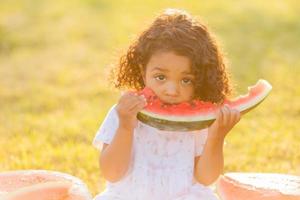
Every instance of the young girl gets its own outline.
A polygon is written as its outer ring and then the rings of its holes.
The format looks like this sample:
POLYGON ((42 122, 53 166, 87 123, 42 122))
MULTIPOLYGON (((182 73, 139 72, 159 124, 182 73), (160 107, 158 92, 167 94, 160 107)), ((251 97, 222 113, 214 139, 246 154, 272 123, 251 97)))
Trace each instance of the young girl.
MULTIPOLYGON (((225 106, 221 107, 217 114, 217 118, 211 126, 206 129, 197 131, 181 132, 162 131, 147 125, 137 120, 136 114, 146 106, 146 101, 144 97, 135 95, 130 92, 125 92, 120 98, 117 104, 111 108, 94 139, 93 145, 101 151, 99 162, 102 175, 107 181, 107 187, 102 193, 96 196, 94 200, 210 200, 217 200, 216 196, 208 186, 214 182, 223 171, 223 147, 224 139, 227 134, 240 119, 240 113, 225 106)), ((198 99, 221 104, 231 91, 223 57, 215 41, 207 27, 184 11, 172 9, 168 9, 155 19, 153 23, 137 38, 129 48, 126 54, 120 58, 119 64, 114 72, 115 78, 114 84, 117 88, 141 90, 146 86, 153 90, 156 95, 164 102, 174 104, 198 99)))

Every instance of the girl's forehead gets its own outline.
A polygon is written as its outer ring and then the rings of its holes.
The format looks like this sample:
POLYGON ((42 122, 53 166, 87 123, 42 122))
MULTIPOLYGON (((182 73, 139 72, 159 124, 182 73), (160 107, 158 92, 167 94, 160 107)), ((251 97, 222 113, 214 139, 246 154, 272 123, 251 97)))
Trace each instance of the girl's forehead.
POLYGON ((147 69, 150 70, 154 70, 161 69, 162 71, 165 70, 176 69, 180 69, 180 71, 184 71, 188 72, 191 71, 191 63, 190 59, 186 56, 175 54, 177 53, 170 51, 166 51, 168 52, 158 52, 153 54, 150 58, 147 64, 147 69))

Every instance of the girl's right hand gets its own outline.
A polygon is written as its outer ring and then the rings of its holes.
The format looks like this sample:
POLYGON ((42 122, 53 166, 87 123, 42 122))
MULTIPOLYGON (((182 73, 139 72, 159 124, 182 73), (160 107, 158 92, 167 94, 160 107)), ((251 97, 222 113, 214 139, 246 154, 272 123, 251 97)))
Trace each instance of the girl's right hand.
POLYGON ((121 127, 126 129, 133 130, 136 125, 137 121, 136 117, 138 112, 143 109, 146 105, 146 100, 144 96, 138 96, 137 94, 130 92, 126 92, 122 94, 116 107, 117 112, 119 116, 119 122, 121 127))

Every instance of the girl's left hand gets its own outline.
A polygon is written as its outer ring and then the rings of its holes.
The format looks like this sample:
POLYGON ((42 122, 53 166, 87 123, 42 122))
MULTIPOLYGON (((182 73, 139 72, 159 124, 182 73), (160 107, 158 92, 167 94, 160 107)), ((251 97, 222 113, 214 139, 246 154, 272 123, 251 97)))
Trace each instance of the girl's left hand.
POLYGON ((209 137, 213 139, 224 139, 228 132, 240 121, 241 117, 241 115, 239 111, 234 109, 229 108, 229 106, 225 105, 217 112, 217 118, 209 128, 209 137))

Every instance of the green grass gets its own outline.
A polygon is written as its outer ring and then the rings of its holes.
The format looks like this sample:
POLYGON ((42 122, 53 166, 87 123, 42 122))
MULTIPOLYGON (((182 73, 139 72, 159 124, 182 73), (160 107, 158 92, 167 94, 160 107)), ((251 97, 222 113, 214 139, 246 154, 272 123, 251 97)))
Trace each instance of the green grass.
POLYGON ((246 92, 246 87, 253 84, 260 78, 268 79, 274 87, 272 93, 257 109, 246 115, 226 138, 225 155, 225 172, 236 171, 276 172, 300 175, 300 133, 299 129, 300 115, 300 93, 298 77, 300 73, 299 48, 300 23, 297 15, 300 5, 297 1, 274 1, 270 4, 259 1, 214 1, 210 3, 195 1, 144 1, 124 0, 120 2, 88 0, 64 1, 3 0, 0 6, 0 155, 0 171, 22 169, 46 169, 66 172, 81 178, 88 186, 93 195, 102 190, 105 183, 98 166, 98 152, 91 145, 94 135, 111 105, 117 101, 119 93, 109 88, 105 79, 108 66, 118 57, 118 53, 127 47, 134 36, 145 27, 145 21, 149 22, 161 10, 168 7, 185 8, 194 15, 200 16, 215 33, 228 59, 237 94, 246 92))

